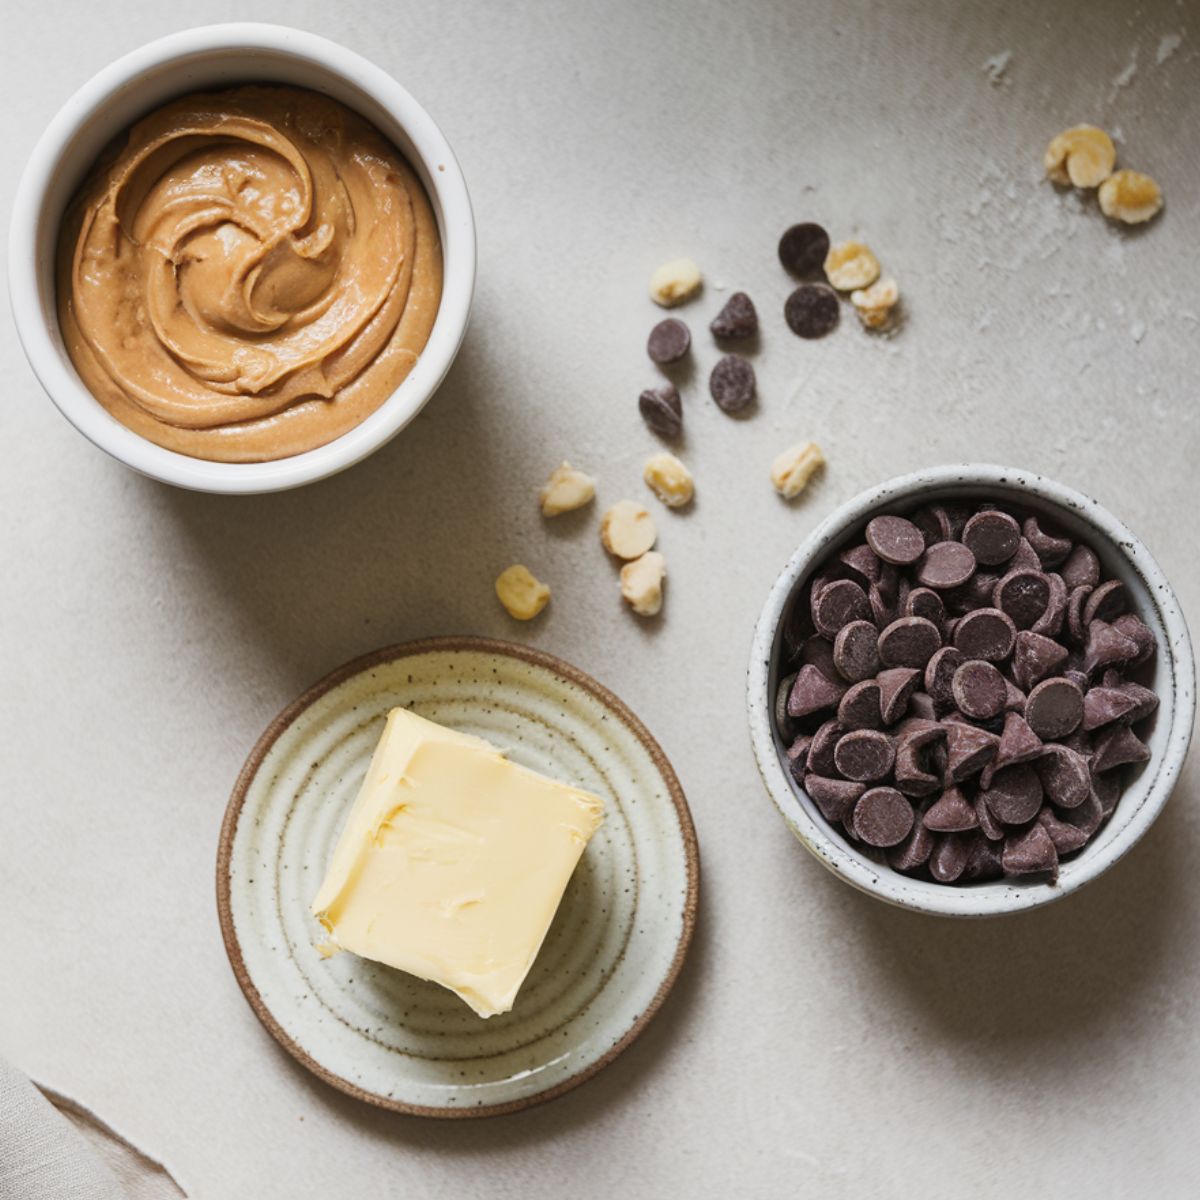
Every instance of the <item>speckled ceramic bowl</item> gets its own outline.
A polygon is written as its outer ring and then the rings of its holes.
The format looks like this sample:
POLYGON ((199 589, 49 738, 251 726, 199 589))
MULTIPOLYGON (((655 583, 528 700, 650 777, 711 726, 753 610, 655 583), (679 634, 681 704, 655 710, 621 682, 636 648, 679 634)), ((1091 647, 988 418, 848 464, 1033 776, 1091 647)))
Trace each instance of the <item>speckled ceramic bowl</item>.
POLYGON ((755 632, 748 679, 749 720, 754 751, 767 790, 793 832, 824 865, 845 881, 889 903, 928 913, 959 916, 984 916, 1015 912, 1044 905, 1073 892, 1113 865, 1140 839, 1159 814, 1179 774, 1190 739, 1195 713, 1195 666, 1187 626, 1174 593, 1151 554, 1127 527, 1094 501, 1061 484, 1024 471, 988 465, 968 464, 931 469, 894 479, 857 496, 826 519, 798 548, 769 593, 755 632), (866 522, 882 511, 907 511, 935 500, 969 498, 1004 500, 1042 513, 1070 535, 1087 540, 1100 557, 1105 574, 1120 578, 1128 589, 1134 611, 1153 629, 1159 644, 1151 684, 1161 701, 1148 741, 1152 758, 1132 775, 1113 814, 1091 843, 1063 864, 1057 884, 1008 880, 957 886, 910 878, 875 862, 838 834, 787 771, 785 749, 772 719, 782 621, 811 571, 831 553, 860 538, 866 522))
POLYGON ((234 789, 222 830, 217 871, 218 907, 225 944, 237 979, 259 1019, 289 1052, 326 1082, 360 1099, 406 1113, 442 1117, 492 1116, 553 1098, 591 1077, 630 1044, 659 1008, 681 969, 694 927, 698 889, 698 849, 685 798, 667 759, 640 721, 612 694, 577 669, 530 648, 474 638, 446 638, 389 648, 350 663, 317 684, 273 721, 254 749, 234 789), (484 1021, 448 990, 346 952, 325 960, 315 947, 324 934, 308 909, 391 708, 398 706, 490 740, 526 766, 593 791, 607 799, 606 819, 586 850, 513 1011, 484 1021))

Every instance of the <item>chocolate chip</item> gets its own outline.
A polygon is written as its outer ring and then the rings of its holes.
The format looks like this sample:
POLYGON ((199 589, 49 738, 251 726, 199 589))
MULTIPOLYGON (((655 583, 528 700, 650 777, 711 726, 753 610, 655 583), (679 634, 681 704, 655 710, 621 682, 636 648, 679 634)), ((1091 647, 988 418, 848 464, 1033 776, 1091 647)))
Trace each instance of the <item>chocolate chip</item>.
POLYGON ((1042 616, 1048 606, 1050 597, 1050 581, 1042 572, 1014 570, 1005 575, 996 585, 993 594, 993 605, 1006 613, 1019 629, 1028 629, 1042 616))
POLYGON ((981 832, 973 835, 968 839, 968 852, 966 864, 960 878, 964 881, 981 882, 999 878, 1003 875, 1001 853, 1001 848, 981 832))
POLYGON ((909 706, 910 699, 914 694, 922 673, 913 668, 897 667, 881 671, 877 677, 881 692, 881 711, 885 725, 890 725, 901 719, 909 706))
POLYGON ((676 318, 666 318, 655 325, 651 331, 647 344, 647 353, 653 362, 662 365, 678 362, 688 352, 691 342, 690 331, 684 322, 676 318))
POLYGON ((1015 637, 1013 659, 1013 676, 1018 685, 1027 690, 1045 678, 1059 671, 1068 660, 1067 649, 1051 639, 1029 631, 1021 631, 1015 637))
POLYGON ((979 795, 995 818, 1005 825, 1018 825, 1033 819, 1041 806, 1043 795, 1043 787, 1035 770, 1027 764, 1017 764, 1003 767, 995 771, 987 788, 980 790, 979 795))
POLYGON ((887 861, 894 870, 905 872, 916 870, 927 862, 933 847, 933 836, 919 821, 915 821, 909 834, 900 844, 888 850, 887 861))
POLYGON ((840 315, 840 307, 836 293, 827 285, 815 283, 801 285, 790 294, 785 303, 784 314, 786 322, 793 333, 802 338, 813 339, 824 337, 837 326, 840 315))
POLYGON ((1066 622, 1066 632, 1068 641, 1076 645, 1082 645, 1086 638, 1087 628, 1083 618, 1083 612, 1093 588, 1088 585, 1081 585, 1072 590, 1069 594, 1066 622))
POLYGON ((644 390, 639 397, 639 409, 644 420, 651 431, 664 438, 671 439, 678 437, 682 427, 682 405, 680 395, 676 387, 668 383, 656 388, 644 390))
POLYGON ((871 584, 878 583, 881 577, 882 563, 868 544, 861 544, 842 551, 839 555, 839 561, 850 571, 855 582, 859 582, 864 588, 868 588, 871 584))
POLYGON ((1122 634, 1114 626, 1098 619, 1090 622, 1087 628, 1087 634, 1082 664, 1083 671, 1091 677, 1099 670, 1120 663, 1128 663, 1137 657, 1139 652, 1136 642, 1122 634))
POLYGON ((796 671, 781 678, 777 686, 773 711, 776 726, 780 729, 781 736, 787 736, 785 732, 789 728, 792 719, 787 711, 787 703, 796 678, 796 671))
POLYGON ((1082 618, 1085 626, 1097 620, 1110 622, 1125 611, 1127 604, 1126 588, 1120 580, 1112 579, 1094 588, 1088 599, 1083 611, 1082 618))
POLYGON ((975 514, 965 524, 962 535, 962 542, 974 555, 977 562, 983 565, 996 566, 1008 561, 1015 553, 1021 537, 1020 527, 1015 519, 1006 513, 996 510, 987 510, 975 514))
POLYGON ((1066 559, 1072 548, 1072 544, 1069 539, 1042 528, 1039 516, 1032 515, 1023 524, 1023 534, 1036 554, 1043 569, 1051 568, 1060 564, 1066 559))
POLYGON ((979 823, 975 810, 958 787, 951 787, 942 792, 941 797, 923 814, 922 821, 929 830, 936 832, 962 832, 977 828, 979 823))
POLYGON ((817 633, 805 639, 800 649, 799 660, 800 665, 810 665, 815 667, 829 680, 837 681, 838 677, 831 644, 826 638, 817 633))
POLYGON ((1061 634, 1068 606, 1068 591, 1061 577, 1053 572, 1046 575, 1049 585, 1049 596, 1046 608, 1042 614, 1031 627, 1032 632, 1045 636, 1056 638, 1061 634))
POLYGON ((982 659, 992 662, 1002 662, 1013 652, 1017 635, 1015 624, 1007 614, 996 608, 984 607, 965 614, 956 626, 954 634, 954 645, 967 658, 982 659))
POLYGON ((1060 573, 1068 589, 1073 590, 1081 586, 1095 587, 1100 581, 1100 565, 1098 557, 1087 543, 1080 542, 1075 545, 1061 566, 1060 573))
POLYGON ((945 508, 939 505, 924 506, 912 514, 911 520, 921 531, 927 546, 942 541, 954 540, 950 518, 945 508))
POLYGON ((1057 810, 1056 815, 1061 821, 1082 831, 1089 839, 1098 829, 1106 816, 1093 788, 1082 803, 1071 808, 1057 810))
POLYGON ((1039 571, 1043 568, 1040 559, 1026 538, 1022 537, 1012 558, 1007 564, 1008 570, 1026 570, 1039 571))
POLYGON ((917 566, 917 578, 922 585, 942 591, 958 587, 967 581, 975 571, 975 558, 967 547, 957 542, 938 542, 926 549, 917 566))
POLYGON ((994 765, 997 769, 1003 766, 1028 762, 1040 757, 1044 749, 1044 743, 1031 728, 1023 716, 1017 713, 1007 713, 994 765))
POLYGON ((847 688, 844 683, 828 679, 814 666, 804 665, 798 673, 787 703, 788 716, 799 718, 836 706, 847 688))
POLYGON ((828 585, 815 598, 812 605, 814 622, 819 632, 829 639, 834 639, 841 628, 853 621, 868 620, 872 617, 871 607, 866 595, 858 585, 848 580, 838 580, 828 585))
POLYGON ((1138 646, 1138 652, 1131 665, 1138 666, 1150 660, 1155 654, 1157 647, 1157 640, 1150 628, 1135 615, 1127 613, 1119 616, 1111 622, 1113 628, 1132 641, 1138 646))
POLYGON ((1083 729, 1091 731, 1124 718, 1137 707, 1137 700, 1119 688, 1093 687, 1083 696, 1083 729))
POLYGON ((964 838, 954 834, 944 834, 934 839, 934 844, 929 861, 929 870, 934 879, 941 883, 953 883, 963 874, 967 863, 969 842, 964 838))
POLYGON ((1092 778, 1092 794, 1097 800, 1103 817, 1107 817, 1114 809, 1121 792, 1121 782, 1119 770, 1100 774, 1094 774, 1092 778))
POLYGON ((930 657, 941 647, 941 636, 936 625, 922 617, 902 617, 888 624, 879 634, 878 649, 880 660, 886 667, 909 667, 923 670, 930 657))
POLYGON ((1081 723, 1084 713, 1083 695, 1077 684, 1061 676, 1042 681, 1030 691, 1025 708, 1025 719, 1035 734, 1045 740, 1055 740, 1065 737, 1074 731, 1081 723))
POLYGON ((1091 789, 1091 778, 1088 764, 1081 754, 1065 746, 1059 745, 1047 745, 1041 757, 1034 761, 1033 766, 1049 799, 1059 808, 1074 808, 1085 801, 1091 789))
POLYGON ((949 590, 945 595, 946 606, 948 611, 960 616, 981 607, 991 606, 995 584, 1001 579, 997 573, 986 571, 978 571, 960 587, 949 590))
POLYGON ((1046 830, 1059 856, 1062 857, 1079 849, 1090 839, 1084 830, 1061 820, 1048 805, 1038 812, 1037 821, 1046 830))
POLYGON ((904 602, 903 615, 913 617, 921 617, 930 621, 940 629, 945 620, 945 607, 941 597, 931 589, 919 587, 910 590, 904 602))
POLYGON ((1127 723, 1135 724, 1147 718, 1155 712, 1159 703, 1158 696, 1153 691, 1134 682, 1130 681, 1119 685, 1121 690, 1132 697, 1137 702, 1137 706, 1127 715, 1127 723))
POLYGON ((779 260, 786 270, 800 277, 810 277, 821 271, 830 247, 830 240, 826 231, 818 224, 809 222, 792 225, 781 237, 778 248, 779 260))
POLYGON ((845 625, 838 631, 833 646, 833 661, 838 672, 847 680, 854 683, 874 677, 880 669, 880 661, 878 651, 878 632, 874 624, 867 620, 855 620, 845 625))
POLYGON ((805 790, 820 810, 823 816, 832 823, 844 820, 862 794, 868 789, 865 783, 808 774, 804 784, 805 790))
POLYGON ((709 383, 711 395, 719 407, 728 414, 742 413, 753 403, 756 393, 756 381, 753 367, 744 357, 730 353, 719 360, 711 371, 709 383))
POLYGON ((1115 725, 1101 733, 1095 743, 1092 769, 1098 774, 1111 770, 1119 766, 1143 762, 1149 759, 1150 755, 1149 749, 1132 731, 1127 725, 1115 725))
POLYGON ((897 788, 908 796, 920 797, 930 795, 941 790, 941 782, 938 773, 931 769, 932 761, 926 763, 926 758, 933 758, 928 752, 933 745, 942 741, 945 735, 944 731, 939 725, 931 723, 928 728, 910 731, 899 737, 894 764, 894 775, 897 788))
POLYGON ((802 785, 807 774, 807 758, 812 739, 810 735, 799 735, 792 743, 786 753, 790 771, 796 782, 802 785))
POLYGON ((885 515, 873 518, 866 526, 866 542, 879 559, 894 565, 906 565, 914 563, 921 557, 925 549, 924 537, 916 525, 902 517, 885 515))
POLYGON ((872 678, 853 684, 843 696, 839 704, 837 713, 838 719, 847 729, 879 729, 883 723, 881 712, 879 684, 872 678))
POLYGON ((1004 829, 991 812, 979 793, 977 793, 974 802, 974 807, 979 824, 980 830, 989 841, 1001 843, 1006 835, 1004 829))
POLYGON ((1006 839, 1001 858, 1004 874, 1011 876, 1027 874, 1057 874, 1058 858, 1055 847, 1043 825, 1035 823, 1026 831, 1011 835, 1006 839))
POLYGON ((1005 712, 1017 712, 1023 716, 1027 699, 1025 694, 1010 680, 1006 679, 1007 696, 1005 706, 1005 712))
POLYGON ((739 291, 732 294, 719 313, 710 324, 710 330, 714 337, 725 339, 743 339, 751 337, 758 331, 758 320, 755 306, 747 294, 739 291))
POLYGON ((807 767, 810 772, 824 776, 834 776, 837 772, 834 756, 834 752, 837 742, 844 735, 845 730, 836 719, 831 719, 822 724, 814 734, 808 756, 807 767))
POLYGON ((926 690, 937 704, 947 707, 953 704, 952 681, 955 673, 965 660, 964 656, 957 648, 946 646, 936 651, 927 662, 924 674, 924 685, 926 690))
POLYGON ((911 804, 899 791, 889 787, 876 787, 865 792, 855 806, 853 813, 854 827, 860 838, 869 845, 885 848, 899 844, 909 835, 914 823, 914 815, 911 804))
POLYGON ((948 773, 952 782, 960 782, 980 772, 989 761, 994 758, 998 750, 999 738, 989 732, 969 725, 947 721, 945 725, 947 736, 948 773))
POLYGON ((1003 676, 992 663, 979 659, 971 659, 959 666, 952 679, 952 696, 959 711, 975 720, 988 720, 1002 713, 1008 696, 1003 676))
POLYGON ((834 753, 834 761, 838 771, 847 778, 859 781, 872 782, 885 778, 892 770, 895 754, 891 739, 882 733, 870 730, 857 730, 845 734, 837 743, 834 753))
POLYGON ((910 698, 907 711, 911 717, 927 719, 931 722, 935 720, 937 715, 932 697, 927 692, 914 691, 910 698))

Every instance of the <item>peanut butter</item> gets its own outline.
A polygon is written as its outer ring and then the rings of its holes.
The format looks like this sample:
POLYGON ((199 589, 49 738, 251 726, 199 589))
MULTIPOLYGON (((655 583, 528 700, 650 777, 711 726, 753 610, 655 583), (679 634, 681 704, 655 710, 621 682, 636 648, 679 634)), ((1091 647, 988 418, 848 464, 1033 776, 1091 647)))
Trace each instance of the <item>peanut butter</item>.
POLYGON ((67 349, 86 386, 117 420, 154 443, 197 458, 227 462, 272 460, 301 453, 336 439, 375 411, 409 373, 430 336, 440 301, 443 263, 438 228, 425 190, 397 149, 363 118, 325 95, 285 86, 254 86, 187 96, 159 108, 132 126, 114 158, 98 163, 65 216, 58 246, 58 316, 67 349))

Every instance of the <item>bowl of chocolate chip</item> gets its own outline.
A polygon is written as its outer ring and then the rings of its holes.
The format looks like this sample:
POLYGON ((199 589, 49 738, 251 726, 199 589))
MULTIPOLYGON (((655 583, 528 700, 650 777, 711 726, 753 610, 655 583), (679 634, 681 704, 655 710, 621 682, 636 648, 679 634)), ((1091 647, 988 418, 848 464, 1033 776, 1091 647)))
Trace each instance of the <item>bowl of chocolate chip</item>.
POLYGON ((930 469, 881 484, 839 508, 799 547, 771 590, 756 630, 749 672, 748 701, 753 747, 767 790, 793 832, 822 863, 847 882, 893 904, 937 915, 983 916, 1022 911, 1063 897, 1098 876, 1130 850, 1159 815, 1180 772, 1195 717, 1195 669, 1188 630, 1176 597, 1150 552, 1130 530, 1092 499, 1040 475, 998 466, 970 464, 930 469))

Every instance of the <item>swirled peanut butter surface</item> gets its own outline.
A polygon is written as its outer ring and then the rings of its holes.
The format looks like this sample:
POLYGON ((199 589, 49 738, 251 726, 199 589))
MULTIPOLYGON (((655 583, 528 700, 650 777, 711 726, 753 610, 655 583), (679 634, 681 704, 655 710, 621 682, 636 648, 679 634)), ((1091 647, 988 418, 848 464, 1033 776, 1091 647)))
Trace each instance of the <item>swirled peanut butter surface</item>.
POLYGON ((85 384, 115 418, 150 441, 194 457, 222 461, 263 461, 291 456, 327 443, 358 424, 385 401, 412 368, 432 329, 441 296, 442 256, 437 224, 422 186, 397 149, 364 119, 325 95, 289 87, 259 86, 191 95, 165 105, 134 125, 114 159, 98 164, 64 218, 58 249, 58 312, 66 347, 85 384))

